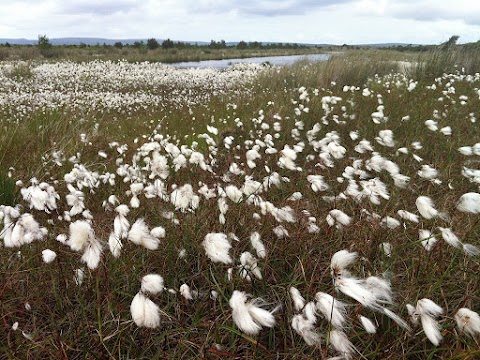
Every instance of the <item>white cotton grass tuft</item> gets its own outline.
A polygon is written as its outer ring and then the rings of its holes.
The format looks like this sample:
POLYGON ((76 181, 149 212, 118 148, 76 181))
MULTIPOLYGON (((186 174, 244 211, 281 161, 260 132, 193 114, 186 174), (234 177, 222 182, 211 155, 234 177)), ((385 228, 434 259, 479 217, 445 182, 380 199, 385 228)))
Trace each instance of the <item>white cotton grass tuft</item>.
POLYGON ((341 250, 339 251, 338 251, 334 254, 333 255, 331 259, 330 265, 332 272, 332 274, 335 274, 342 273, 344 269, 354 263, 358 257, 358 253, 354 252, 351 252, 347 250, 341 250))
POLYGON ((152 229, 151 228, 150 234, 154 237, 158 239, 161 238, 165 238, 166 234, 166 232, 164 228, 160 226, 159 226, 152 229))
POLYGON ((142 293, 147 294, 156 295, 160 293, 164 290, 164 281, 163 277, 157 274, 148 274, 143 277, 141 283, 141 289, 142 293))
POLYGON ((253 232, 250 237, 251 244, 252 246, 255 250, 259 258, 265 258, 266 254, 266 249, 261 239, 261 235, 257 232, 253 232))
POLYGON ((74 271, 74 281, 78 287, 79 286, 82 285, 86 275, 84 270, 80 268, 75 270, 74 271))
POLYGON ((443 337, 440 331, 440 325, 433 317, 429 316, 422 316, 421 314, 420 319, 421 323, 425 334, 430 341, 433 345, 438 346, 441 341, 443 337))
POLYGON ((131 227, 128 236, 128 240, 137 245, 140 245, 150 250, 154 250, 158 249, 159 245, 159 241, 156 237, 152 236, 145 222, 142 218, 138 218, 135 222, 131 227))
POLYGON ((329 213, 326 218, 326 220, 329 226, 337 225, 336 226, 337 228, 341 228, 344 226, 348 226, 351 222, 352 218, 339 209, 334 209, 329 212, 329 213))
POLYGON ((426 251, 431 251, 437 242, 438 241, 433 235, 430 230, 420 229, 419 232, 419 240, 426 251))
POLYGON ((476 214, 480 214, 480 194, 475 192, 470 192, 462 195, 459 199, 457 203, 457 210, 464 212, 476 214))
POLYGON ((193 300, 193 296, 192 292, 190 288, 187 284, 182 284, 179 289, 181 295, 187 300, 193 300))
POLYGON ((50 263, 54 261, 57 255, 55 252, 49 249, 46 249, 42 251, 42 258, 45 263, 50 263))
POLYGON ((458 248, 462 247, 462 243, 459 239, 453 232, 450 228, 448 228, 438 227, 445 242, 452 246, 456 248, 458 248))
POLYGON ((100 261, 102 252, 102 248, 101 244, 97 239, 96 241, 90 242, 87 246, 81 258, 81 259, 85 264, 86 262, 87 267, 92 270, 97 268, 100 261))
POLYGON ((362 326, 368 334, 375 334, 377 330, 377 329, 374 323, 368 318, 364 316, 360 315, 359 314, 359 319, 362 326))
POLYGON ((435 217, 438 217, 446 221, 448 220, 448 215, 440 212, 434 208, 434 204, 431 198, 430 198, 426 196, 420 196, 416 199, 415 203, 420 214, 426 219, 431 219, 435 217))
POLYGON ((384 242, 380 244, 379 247, 387 257, 391 257, 392 253, 392 247, 391 243, 387 242, 384 242))
POLYGON ((332 296, 326 293, 321 292, 317 292, 315 296, 316 304, 316 310, 323 315, 328 322, 337 330, 342 330, 346 321, 346 304, 336 299, 332 296))
POLYGON ((420 222, 419 221, 419 219, 418 215, 412 213, 405 210, 398 210, 397 212, 398 216, 402 218, 404 220, 410 221, 416 223, 420 222))
POLYGON ((292 286, 289 290, 293 303, 295 311, 301 311, 305 305, 305 299, 301 294, 298 289, 292 286))
POLYGON ((74 251, 82 251, 86 246, 95 236, 92 228, 90 223, 84 220, 78 220, 69 224, 70 236, 68 242, 70 248, 74 251))
POLYGON ((206 235, 204 240, 202 244, 205 250, 207 256, 211 261, 223 263, 228 265, 232 263, 232 259, 229 254, 231 246, 226 234, 222 233, 210 233, 206 235))
POLYGON ((321 192, 325 191, 329 189, 329 187, 327 183, 325 183, 324 177, 320 175, 309 175, 307 176, 307 180, 311 185, 311 187, 314 192, 321 192))
POLYGON ((408 325, 406 321, 405 321, 392 311, 386 308, 383 308, 382 310, 384 314, 394 321, 395 323, 405 329, 405 330, 410 332, 412 330, 410 326, 408 325))
POLYGON ((464 253, 469 256, 476 256, 480 255, 480 248, 472 244, 464 243, 462 246, 464 253))
POLYGON ((262 279, 261 267, 260 269, 257 259, 249 252, 243 252, 240 257, 240 261, 241 265, 239 265, 240 269, 240 276, 248 281, 251 281, 251 277, 250 274, 253 274, 257 279, 262 279))
POLYGON ((457 325, 460 331, 472 337, 476 337, 476 336, 480 335, 480 316, 478 313, 471 310, 467 308, 460 308, 456 313, 454 317, 457 325))
POLYGON ((470 146, 465 146, 458 148, 458 151, 463 155, 469 156, 473 155, 473 148, 470 146))
POLYGON ((111 232, 109 236, 109 238, 108 242, 110 251, 115 258, 119 257, 121 253, 121 249, 123 248, 123 244, 121 240, 115 233, 116 232, 111 232))
POLYGON ((315 323, 316 323, 317 319, 317 314, 316 303, 313 301, 307 302, 303 310, 303 314, 307 320, 308 319, 310 322, 315 323))
POLYGON ((370 276, 365 279, 365 286, 377 297, 378 301, 383 303, 390 304, 394 301, 391 299, 393 298, 392 294, 391 285, 389 281, 385 279, 375 276, 370 276))
POLYGON ((82 262, 86 263, 89 269, 96 269, 100 261, 102 253, 102 245, 95 237, 94 231, 89 222, 84 220, 78 220, 69 224, 70 236, 68 242, 68 244, 72 250, 77 251, 84 251, 84 252, 81 258, 82 262))
POLYGON ((293 316, 291 323, 292 328, 300 335, 309 346, 318 345, 321 341, 321 337, 319 333, 315 329, 315 324, 308 320, 302 314, 298 314, 293 316))
POLYGON ((337 330, 333 330, 329 332, 329 344, 333 347, 335 351, 339 352, 343 358, 348 359, 352 358, 353 353, 357 351, 353 344, 350 341, 345 333, 341 331, 337 330))
POLYGON ((235 290, 232 295, 229 301, 229 304, 232 309, 232 317, 237 327, 243 332, 249 335, 255 335, 259 333, 262 327, 273 327, 275 324, 275 319, 272 313, 258 306, 261 302, 260 300, 256 299, 248 301, 247 293, 235 290))
POLYGON ((417 301, 416 309, 416 313, 420 316, 420 320, 425 334, 432 344, 438 346, 443 337, 440 331, 440 325, 437 321, 436 318, 443 313, 443 309, 438 305, 431 300, 426 298, 417 301))
POLYGON ((363 280, 354 278, 346 277, 343 277, 335 279, 335 286, 339 291, 348 296, 352 298, 360 303, 364 306, 371 309, 380 310, 381 308, 379 301, 374 293, 368 288, 363 280))
POLYGON ((152 301, 140 292, 133 298, 130 308, 132 317, 135 323, 138 327, 155 328, 160 325, 160 308, 152 301))
POLYGON ((401 225, 400 221, 392 217, 388 216, 385 217, 380 220, 380 225, 385 228, 388 229, 394 229, 400 227, 401 225))

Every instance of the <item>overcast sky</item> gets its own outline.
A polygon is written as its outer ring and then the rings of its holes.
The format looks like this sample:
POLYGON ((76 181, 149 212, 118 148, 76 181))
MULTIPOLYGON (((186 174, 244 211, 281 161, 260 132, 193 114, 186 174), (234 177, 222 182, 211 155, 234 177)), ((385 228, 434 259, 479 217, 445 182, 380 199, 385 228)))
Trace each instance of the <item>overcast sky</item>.
POLYGON ((220 40, 233 41, 264 41, 310 43, 354 44, 394 42, 424 44, 436 44, 446 41, 452 35, 460 35, 459 43, 480 41, 480 0, 474 0, 176 0, 0 0, 0 38, 20 38, 37 39, 39 34, 46 34, 49 38, 68 37, 95 37, 119 39, 136 38, 149 38, 198 41, 220 40))

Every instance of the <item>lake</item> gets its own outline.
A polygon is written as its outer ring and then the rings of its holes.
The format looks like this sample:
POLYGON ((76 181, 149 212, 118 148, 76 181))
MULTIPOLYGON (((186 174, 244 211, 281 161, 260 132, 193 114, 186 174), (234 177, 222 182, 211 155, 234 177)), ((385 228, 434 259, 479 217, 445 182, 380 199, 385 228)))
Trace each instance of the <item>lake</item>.
POLYGON ((300 60, 317 61, 324 61, 330 58, 331 54, 308 54, 304 55, 273 56, 263 57, 241 58, 219 60, 207 60, 195 62, 181 62, 168 64, 177 68, 205 68, 224 69, 234 64, 243 63, 257 63, 255 64, 267 63, 280 66, 290 65, 300 60))

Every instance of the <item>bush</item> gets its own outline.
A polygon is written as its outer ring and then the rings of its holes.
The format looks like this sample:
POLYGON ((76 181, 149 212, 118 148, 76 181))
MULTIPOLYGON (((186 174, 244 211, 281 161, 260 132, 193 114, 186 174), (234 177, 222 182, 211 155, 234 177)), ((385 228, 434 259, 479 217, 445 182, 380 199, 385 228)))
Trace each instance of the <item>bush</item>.
POLYGON ((157 49, 160 45, 156 39, 155 38, 151 38, 147 40, 147 45, 148 49, 152 50, 157 49))
POLYGON ((169 38, 165 40, 162 43, 162 48, 165 49, 173 48, 174 46, 174 42, 170 39, 169 38))

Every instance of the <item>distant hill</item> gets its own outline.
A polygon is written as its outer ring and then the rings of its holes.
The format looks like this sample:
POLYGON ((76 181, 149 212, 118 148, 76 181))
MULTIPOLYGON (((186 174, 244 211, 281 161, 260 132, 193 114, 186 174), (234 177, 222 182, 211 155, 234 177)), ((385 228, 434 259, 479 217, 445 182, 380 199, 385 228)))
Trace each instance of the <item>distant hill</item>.
MULTIPOLYGON (((91 45, 113 45, 117 42, 120 42, 125 45, 132 45, 133 43, 142 41, 146 44, 147 39, 115 39, 101 38, 79 37, 66 37, 64 38, 52 38, 48 40, 54 45, 78 45, 82 44, 91 45)), ((0 44, 8 43, 14 45, 37 45, 38 40, 19 38, 14 39, 12 38, 0 38, 0 44)), ((416 46, 419 44, 395 43, 379 43, 375 44, 347 44, 350 46, 383 47, 402 46, 416 46)), ((333 46, 338 46, 340 45, 329 44, 299 43, 299 45, 324 47, 333 46)), ((201 41, 180 41, 185 43, 201 45, 207 45, 211 42, 201 41)), ((264 45, 279 44, 279 42, 260 42, 264 45)), ((230 46, 236 46, 239 42, 227 42, 226 44, 230 46)), ((164 39, 156 39, 161 43, 164 39)), ((287 42, 282 44, 292 44, 287 42)))

